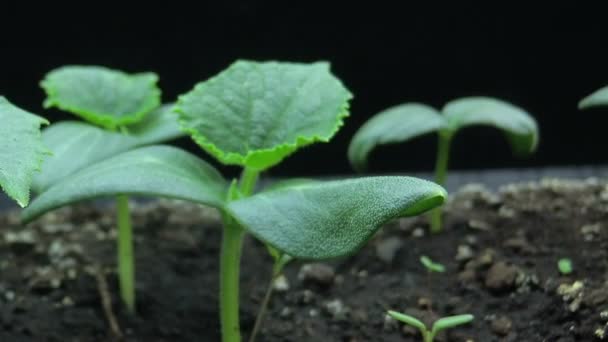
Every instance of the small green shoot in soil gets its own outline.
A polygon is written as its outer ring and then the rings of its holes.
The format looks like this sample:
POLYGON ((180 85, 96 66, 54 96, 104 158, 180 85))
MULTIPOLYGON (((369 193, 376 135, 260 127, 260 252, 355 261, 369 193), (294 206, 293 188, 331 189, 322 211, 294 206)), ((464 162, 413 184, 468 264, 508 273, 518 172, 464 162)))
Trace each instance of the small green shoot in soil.
MULTIPOLYGON (((340 128, 348 114, 351 94, 331 72, 328 62, 319 62, 310 64, 294 63, 238 61, 218 75, 197 85, 189 92, 180 96, 174 110, 181 126, 203 150, 223 164, 241 166, 241 179, 226 180, 213 166, 191 153, 170 146, 148 146, 121 153, 82 169, 40 195, 23 213, 23 221, 29 221, 50 210, 86 199, 131 194, 177 198, 217 208, 221 213, 224 229, 220 251, 219 292, 221 332, 223 342, 241 342, 239 314, 239 272, 243 237, 249 233, 266 245, 274 261, 271 277, 275 277, 291 258, 323 260, 352 254, 374 235, 381 226, 396 217, 415 216, 442 204, 446 196, 445 190, 437 184, 412 177, 370 177, 321 182, 289 182, 256 192, 256 184, 261 173, 278 164, 299 149, 317 142, 328 142, 340 128)), ((258 317, 263 317, 268 300, 264 300, 258 317)))
MULTIPOLYGON (((349 146, 348 155, 350 162, 356 170, 363 171, 366 167, 369 154, 379 145, 400 143, 428 133, 437 133, 438 139, 438 148, 435 167, 435 182, 443 186, 446 181, 450 147, 455 134, 465 127, 477 125, 492 126, 502 131, 509 142, 515 154, 526 155, 536 150, 538 139, 537 125, 533 117, 522 109, 504 101, 486 97, 468 97, 451 101, 444 106, 441 112, 427 105, 418 103, 407 103, 387 109, 377 114, 369 120, 356 132, 349 146)), ((441 231, 441 209, 437 208, 431 212, 431 231, 435 233, 441 231)))
POLYGON ((441 318, 434 322, 432 328, 429 330, 423 322, 412 316, 394 311, 389 310, 388 313, 391 317, 406 324, 416 328, 420 331, 424 342, 433 342, 435 337, 440 331, 456 327, 457 326, 469 323, 474 320, 474 316, 470 314, 465 314, 445 317, 441 318))
POLYGON ((445 267, 443 264, 437 263, 432 260, 428 257, 424 255, 420 257, 420 261, 429 272, 441 273, 445 272, 445 267))
POLYGON ((568 258, 563 258, 559 259, 557 264, 559 272, 563 275, 568 275, 572 273, 573 271, 572 261, 568 258))

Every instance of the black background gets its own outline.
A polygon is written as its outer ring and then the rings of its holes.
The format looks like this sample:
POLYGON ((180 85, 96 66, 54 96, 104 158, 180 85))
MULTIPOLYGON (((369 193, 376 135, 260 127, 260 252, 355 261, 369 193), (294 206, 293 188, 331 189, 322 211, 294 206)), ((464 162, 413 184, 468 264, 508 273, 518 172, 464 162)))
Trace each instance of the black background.
MULTIPOLYGON (((171 101, 198 82, 216 74, 236 59, 307 61, 330 60, 334 71, 355 95, 347 123, 331 143, 313 146, 299 152, 271 171, 275 176, 341 174, 351 172, 346 157, 348 142, 358 127, 370 116, 387 107, 407 101, 423 102, 438 107, 456 97, 478 95, 499 97, 527 109, 537 119, 542 134, 538 152, 526 160, 514 159, 500 133, 492 129, 470 128, 461 132, 454 141, 450 168, 463 169, 589 164, 607 164, 608 158, 605 143, 608 108, 578 112, 576 105, 581 98, 608 83, 608 19, 606 7, 583 2, 559 4, 549 2, 537 8, 491 3, 430 3, 396 2, 334 3, 334 8, 312 2, 285 2, 281 3, 233 1, 186 6, 180 3, 145 4, 151 12, 101 5, 97 2, 76 4, 70 13, 59 18, 40 8, 22 15, 7 9, 3 12, 0 75, 0 93, 17 105, 55 121, 69 117, 56 111, 42 109, 43 93, 37 84, 48 70, 66 64, 99 64, 132 72, 155 71, 160 75, 164 101, 171 101)), ((431 171, 435 154, 435 137, 427 136, 405 144, 383 147, 373 154, 370 172, 431 171)), ((198 149, 185 138, 179 144, 193 151, 198 149)))

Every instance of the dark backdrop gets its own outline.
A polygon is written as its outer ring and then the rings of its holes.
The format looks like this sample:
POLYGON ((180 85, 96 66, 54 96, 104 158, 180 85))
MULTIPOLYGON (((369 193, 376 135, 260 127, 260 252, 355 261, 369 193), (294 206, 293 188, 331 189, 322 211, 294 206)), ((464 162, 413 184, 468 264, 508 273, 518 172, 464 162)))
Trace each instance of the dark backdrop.
MULTIPOLYGON (((383 2, 347 3, 331 9, 313 2, 285 2, 281 5, 266 2, 232 1, 188 7, 178 3, 146 4, 154 10, 150 15, 92 3, 82 3, 73 14, 58 19, 39 9, 25 20, 4 10, 4 19, 16 19, 14 23, 2 22, 3 36, 0 69, 0 92, 18 105, 56 121, 68 117, 58 112, 41 110, 43 95, 37 84, 46 71, 65 64, 98 64, 133 72, 152 70, 160 75, 164 101, 171 101, 194 85, 220 71, 237 58, 301 61, 330 60, 334 71, 355 95, 350 118, 331 144, 313 146, 297 153, 271 171, 275 175, 319 175, 351 172, 345 154, 349 140, 360 125, 372 115, 389 106, 408 101, 424 102, 437 107, 456 97, 474 95, 496 96, 512 102, 526 109, 537 118, 541 131, 541 141, 537 155, 525 160, 513 159, 506 143, 494 129, 472 128, 462 132, 454 141, 451 168, 461 169, 588 164, 608 164, 608 152, 604 147, 608 108, 579 112, 576 107, 578 100, 601 86, 608 85, 608 21, 605 7, 583 2, 560 4, 549 2, 538 8, 488 4, 466 4, 383 2)), ((409 143, 382 148, 373 154, 371 173, 432 170, 436 138, 428 136, 409 143)), ((179 144, 195 151, 194 145, 184 138, 179 144)))

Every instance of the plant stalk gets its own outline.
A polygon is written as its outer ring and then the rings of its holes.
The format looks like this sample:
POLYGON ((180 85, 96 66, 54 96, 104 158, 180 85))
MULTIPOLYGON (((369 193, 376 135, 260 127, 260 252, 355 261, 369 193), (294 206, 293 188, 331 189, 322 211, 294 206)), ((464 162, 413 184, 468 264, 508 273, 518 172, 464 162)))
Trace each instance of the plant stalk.
POLYGON ((258 332, 260 328, 267 310, 268 305, 274 288, 274 282, 279 274, 274 274, 270 281, 266 290, 263 300, 260 305, 260 308, 253 328, 248 342, 254 342, 258 332))
POLYGON ((118 229, 117 244, 118 274, 120 291, 121 297, 127 309, 130 314, 135 314, 135 271, 133 245, 132 228, 129 209, 129 198, 125 195, 116 196, 117 218, 118 229))
MULTIPOLYGON (((447 170, 449 158, 449 154, 452 136, 452 133, 448 131, 440 131, 438 135, 438 149, 435 167, 435 182, 440 185, 444 186, 447 178, 447 170)), ((439 207, 432 210, 430 213, 431 233, 437 233, 442 231, 442 208, 439 207)))
MULTIPOLYGON (((224 212, 223 216, 224 232, 222 242, 220 258, 220 314, 222 338, 222 342, 241 342, 239 315, 239 285, 240 263, 242 244, 245 233, 236 221, 224 212)), ((248 197, 253 193, 259 174, 257 170, 246 168, 241 177, 239 188, 241 197, 248 197)))

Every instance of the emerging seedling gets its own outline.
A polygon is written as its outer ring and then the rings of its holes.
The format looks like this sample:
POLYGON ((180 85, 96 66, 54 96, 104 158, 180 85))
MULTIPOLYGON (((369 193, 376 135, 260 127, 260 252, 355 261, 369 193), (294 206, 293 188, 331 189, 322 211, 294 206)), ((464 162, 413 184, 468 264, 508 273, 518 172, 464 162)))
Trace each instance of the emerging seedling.
POLYGON ((474 320, 474 316, 469 314, 458 315, 441 318, 434 322, 432 328, 429 330, 423 322, 412 316, 401 313, 395 311, 389 310, 388 313, 391 317, 406 324, 416 328, 420 331, 424 342, 433 342, 434 338, 440 331, 456 327, 457 326, 469 323, 474 320))
MULTIPOLYGON (((76 121, 66 121, 55 124, 43 131, 43 141, 56 153, 44 162, 44 170, 34 178, 33 191, 41 193, 78 171, 117 154, 137 147, 172 139, 182 134, 168 106, 160 107, 160 91, 157 86, 158 76, 153 73, 128 74, 118 71, 96 66, 65 66, 49 72, 40 84, 47 94, 44 106, 62 109, 82 118, 92 124, 76 121)), ((117 257, 119 286, 122 299, 130 313, 135 313, 135 268, 128 196, 118 193, 116 199, 118 236, 117 241, 117 257)))
POLYGON ((598 90, 586 97, 581 100, 578 105, 579 109, 587 109, 592 107, 601 106, 608 106, 608 85, 598 90))
POLYGON ((559 259, 557 264, 559 272, 563 275, 568 275, 572 273, 573 271, 572 261, 568 258, 561 258, 563 259, 559 259))
POLYGON ((428 257, 424 255, 420 257, 420 261, 429 272, 432 272, 441 273, 445 272, 445 266, 439 263, 434 262, 428 257))
MULTIPOLYGON (((525 110, 508 103, 497 99, 485 97, 468 97, 451 101, 444 106, 441 112, 429 106, 418 103, 407 103, 390 108, 379 113, 366 122, 355 134, 349 146, 348 155, 350 161, 355 169, 361 171, 366 168, 368 157, 372 150, 380 145, 404 142, 424 134, 435 132, 438 136, 438 149, 435 167, 435 182, 443 186, 446 180, 450 146, 453 138, 460 129, 474 125, 488 125, 502 130, 516 155, 526 155, 535 151, 538 141, 538 131, 536 122, 525 110)), ((437 208, 431 213, 431 232, 441 232, 441 209, 437 208)))
POLYGON ((239 268, 243 237, 248 232, 264 243, 275 260, 272 275, 277 274, 290 258, 321 260, 348 255, 356 252, 386 222, 397 217, 418 215, 443 203, 446 194, 442 187, 430 182, 410 177, 373 177, 323 182, 291 182, 254 194, 260 173, 279 163, 297 150, 312 143, 329 141, 343 124, 343 120, 348 114, 348 103, 352 95, 330 71, 328 63, 299 64, 293 63, 238 61, 218 75, 195 86, 193 90, 181 96, 175 108, 182 128, 210 155, 222 163, 240 166, 243 170, 240 180, 226 181, 216 169, 198 157, 176 148, 165 146, 152 146, 135 149, 105 160, 77 172, 40 195, 22 215, 25 222, 55 208, 88 199, 119 194, 135 194, 183 199, 217 208, 221 212, 224 228, 220 257, 220 318, 223 342, 237 342, 241 340, 239 320, 239 268))
POLYGON ((29 204, 31 182, 35 172, 39 170, 44 156, 50 154, 41 139, 40 126, 49 124, 47 120, 36 115, 25 111, 13 105, 4 97, 0 95, 0 187, 9 197, 13 199, 23 208, 29 204))

